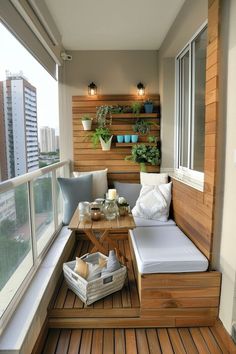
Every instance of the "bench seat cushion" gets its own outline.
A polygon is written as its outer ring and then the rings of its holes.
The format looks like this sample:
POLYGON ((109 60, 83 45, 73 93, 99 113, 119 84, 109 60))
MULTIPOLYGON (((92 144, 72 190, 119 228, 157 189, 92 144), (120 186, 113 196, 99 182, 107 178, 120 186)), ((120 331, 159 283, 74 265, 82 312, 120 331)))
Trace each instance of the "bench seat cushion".
POLYGON ((135 229, 130 231, 131 240, 136 258, 138 269, 140 274, 160 273, 198 272, 206 271, 208 267, 208 260, 198 249, 188 237, 176 226, 159 227, 138 227, 135 229))
POLYGON ((171 219, 170 219, 165 222, 157 220, 141 218, 142 217, 134 217, 134 220, 137 227, 145 227, 162 226, 164 227, 172 225, 176 225, 174 221, 171 219))

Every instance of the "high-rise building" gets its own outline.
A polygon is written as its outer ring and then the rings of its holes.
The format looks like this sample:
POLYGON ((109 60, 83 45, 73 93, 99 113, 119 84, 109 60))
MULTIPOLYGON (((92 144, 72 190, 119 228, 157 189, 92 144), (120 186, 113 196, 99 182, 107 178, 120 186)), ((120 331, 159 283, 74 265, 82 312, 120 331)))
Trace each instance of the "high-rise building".
POLYGON ((7 171, 8 178, 11 178, 39 168, 38 134, 37 129, 37 101, 36 88, 29 83, 24 77, 22 73, 16 74, 12 74, 6 71, 6 80, 2 82, 3 101, 5 130, 5 139, 7 162, 7 171))
POLYGON ((3 90, 3 84, 4 83, 0 82, 0 182, 6 180, 8 177, 7 163, 6 144, 5 127, 4 110, 4 106, 3 101, 4 103, 3 90))
POLYGON ((51 152, 55 152, 56 150, 56 142, 55 129, 50 127, 44 126, 45 127, 40 127, 40 151, 44 153, 51 152))

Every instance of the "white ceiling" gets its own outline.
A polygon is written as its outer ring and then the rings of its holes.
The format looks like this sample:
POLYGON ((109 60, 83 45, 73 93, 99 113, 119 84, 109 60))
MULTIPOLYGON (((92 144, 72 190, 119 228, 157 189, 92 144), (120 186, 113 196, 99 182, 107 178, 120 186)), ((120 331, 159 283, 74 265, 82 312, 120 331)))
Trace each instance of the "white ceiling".
POLYGON ((62 36, 62 43, 67 50, 155 50, 159 48, 185 0, 44 0, 62 36))

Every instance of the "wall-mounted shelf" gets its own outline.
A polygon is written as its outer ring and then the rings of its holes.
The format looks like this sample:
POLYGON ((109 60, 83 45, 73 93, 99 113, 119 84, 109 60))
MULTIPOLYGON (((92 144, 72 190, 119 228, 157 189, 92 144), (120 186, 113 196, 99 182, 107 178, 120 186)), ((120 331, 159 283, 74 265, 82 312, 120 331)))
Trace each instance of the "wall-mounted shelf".
POLYGON ((118 147, 128 147, 133 146, 139 144, 143 144, 152 146, 156 146, 156 143, 140 142, 136 142, 138 143, 115 143, 115 146, 118 147))
POLYGON ((119 118, 129 118, 133 119, 142 118, 156 118, 160 116, 159 113, 140 113, 138 116, 133 113, 112 113, 112 115, 111 113, 112 119, 119 118))

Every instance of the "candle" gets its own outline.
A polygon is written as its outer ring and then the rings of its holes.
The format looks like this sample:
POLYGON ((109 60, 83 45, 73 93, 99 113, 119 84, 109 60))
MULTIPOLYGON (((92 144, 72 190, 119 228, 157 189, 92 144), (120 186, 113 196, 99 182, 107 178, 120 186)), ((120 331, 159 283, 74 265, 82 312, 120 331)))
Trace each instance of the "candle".
POLYGON ((116 189, 109 189, 108 192, 108 199, 114 200, 114 198, 115 200, 117 196, 117 192, 116 189))

